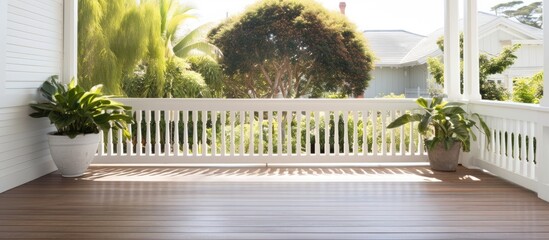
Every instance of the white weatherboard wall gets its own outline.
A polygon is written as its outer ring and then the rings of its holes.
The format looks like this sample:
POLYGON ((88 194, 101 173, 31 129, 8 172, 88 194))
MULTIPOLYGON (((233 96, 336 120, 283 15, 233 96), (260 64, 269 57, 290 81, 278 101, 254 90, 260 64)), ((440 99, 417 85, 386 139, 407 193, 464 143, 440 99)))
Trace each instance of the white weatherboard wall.
POLYGON ((54 74, 61 75, 63 66, 63 0, 1 0, 0 5, 0 147, 0 192, 4 191, 56 170, 50 156, 47 141, 46 133, 52 130, 47 119, 33 119, 27 116, 31 112, 28 106, 29 102, 36 99, 36 90, 45 79, 54 74))

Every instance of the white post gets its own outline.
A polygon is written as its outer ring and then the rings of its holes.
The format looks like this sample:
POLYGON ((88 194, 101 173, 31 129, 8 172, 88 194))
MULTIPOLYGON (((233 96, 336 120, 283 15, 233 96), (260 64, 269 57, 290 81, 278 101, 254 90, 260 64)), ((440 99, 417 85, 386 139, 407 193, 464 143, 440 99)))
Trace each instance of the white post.
POLYGON ((64 26, 63 28, 64 32, 63 37, 63 49, 64 53, 63 57, 62 76, 60 76, 60 80, 64 82, 69 82, 71 78, 76 77, 77 75, 77 32, 78 10, 78 1, 74 0, 63 0, 64 7, 63 22, 64 26))
POLYGON ((479 45, 478 41, 477 0, 465 0, 465 4, 464 9, 465 9, 464 26, 464 94, 463 98, 466 100, 481 100, 479 77, 479 45))
MULTIPOLYGON (((549 161, 548 163, 549 155, 549 148, 540 146, 547 146, 549 139, 549 126, 545 126, 542 124, 538 124, 537 127, 538 128, 536 137, 537 141, 536 143, 537 147, 536 160, 536 173, 535 173, 537 180, 537 191, 538 197, 546 201, 549 201, 549 161)), ((545 117, 549 116, 543 116, 540 113, 540 117, 545 117)))
MULTIPOLYGON (((540 106, 547 107, 549 107, 549 78, 547 74, 549 73, 549 36, 549 28, 544 26, 543 31, 543 35, 546 36, 543 40, 544 52, 544 73, 543 88, 544 95, 542 99, 540 101, 540 106)), ((549 11, 543 11, 543 19, 549 19, 549 11)), ((549 7, 549 0, 543 0, 543 7, 549 7)))
POLYGON ((452 0, 445 0, 444 8, 445 12, 444 42, 444 88, 449 100, 458 100, 460 97, 460 58, 459 35, 458 23, 459 17, 459 12, 458 1, 452 0))

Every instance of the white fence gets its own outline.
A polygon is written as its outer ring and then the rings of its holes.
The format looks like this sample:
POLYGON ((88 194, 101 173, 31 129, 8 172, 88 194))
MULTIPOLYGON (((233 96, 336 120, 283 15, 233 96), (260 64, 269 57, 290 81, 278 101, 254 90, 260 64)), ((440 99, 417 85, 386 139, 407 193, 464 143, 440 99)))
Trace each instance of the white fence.
POLYGON ((413 126, 387 130, 386 125, 405 111, 416 109, 415 101, 407 99, 235 99, 118 99, 122 102, 133 107, 133 113, 137 123, 132 126, 133 139, 123 142, 120 132, 107 132, 93 163, 294 163, 324 163, 407 162, 427 161, 421 138, 413 126))

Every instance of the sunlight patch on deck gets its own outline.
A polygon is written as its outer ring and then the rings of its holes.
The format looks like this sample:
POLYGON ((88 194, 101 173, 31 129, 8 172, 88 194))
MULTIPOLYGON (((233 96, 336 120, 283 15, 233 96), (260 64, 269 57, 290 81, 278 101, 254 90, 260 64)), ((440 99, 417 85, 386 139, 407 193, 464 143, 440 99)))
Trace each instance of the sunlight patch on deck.
POLYGON ((104 181, 132 181, 163 182, 167 181, 174 182, 441 182, 441 180, 433 176, 433 172, 428 168, 334 168, 309 167, 289 168, 283 167, 243 168, 130 168, 108 168, 90 169, 87 174, 80 178, 81 180, 104 181))

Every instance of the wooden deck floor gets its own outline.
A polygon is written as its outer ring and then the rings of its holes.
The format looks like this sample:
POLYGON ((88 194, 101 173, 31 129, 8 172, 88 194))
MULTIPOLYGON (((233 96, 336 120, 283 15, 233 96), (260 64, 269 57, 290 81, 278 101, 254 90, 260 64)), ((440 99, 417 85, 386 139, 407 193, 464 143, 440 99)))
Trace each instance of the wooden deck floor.
POLYGON ((432 172, 424 167, 354 168, 154 168, 94 167, 83 177, 74 179, 62 178, 54 173, 4 193, 0 194, 0 239, 267 239, 506 239, 549 239, 549 204, 537 198, 534 193, 477 170, 460 169, 455 173, 432 172))

